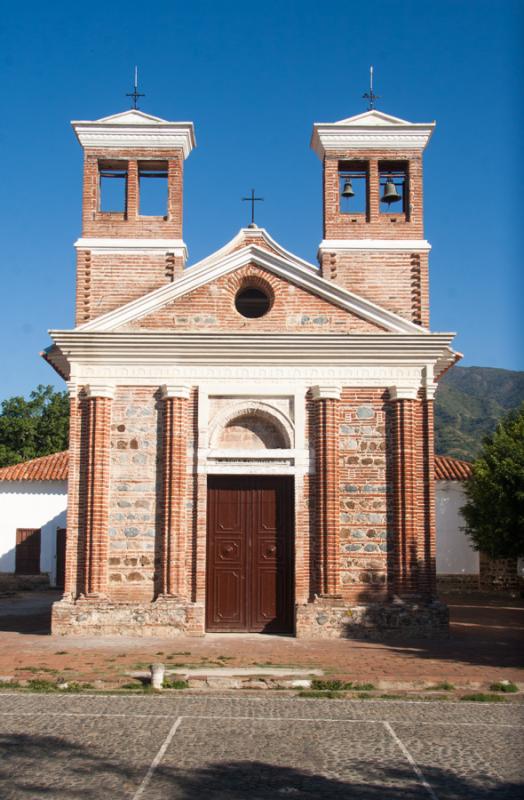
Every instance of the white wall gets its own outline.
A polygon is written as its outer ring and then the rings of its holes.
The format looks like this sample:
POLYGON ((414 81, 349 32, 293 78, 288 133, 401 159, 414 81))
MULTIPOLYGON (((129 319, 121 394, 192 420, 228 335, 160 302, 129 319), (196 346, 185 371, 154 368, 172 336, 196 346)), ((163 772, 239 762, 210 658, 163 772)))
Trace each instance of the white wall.
POLYGON ((465 497, 462 483, 458 481, 438 480, 436 484, 436 525, 437 529, 436 550, 436 568, 437 574, 479 574, 479 553, 472 548, 469 538, 461 529, 465 524, 459 508, 465 504, 465 497))
POLYGON ((54 584, 56 575, 56 529, 66 527, 67 481, 0 481, 0 572, 15 572, 15 562, 16 528, 41 528, 41 548, 40 571, 49 573, 51 584, 54 584))

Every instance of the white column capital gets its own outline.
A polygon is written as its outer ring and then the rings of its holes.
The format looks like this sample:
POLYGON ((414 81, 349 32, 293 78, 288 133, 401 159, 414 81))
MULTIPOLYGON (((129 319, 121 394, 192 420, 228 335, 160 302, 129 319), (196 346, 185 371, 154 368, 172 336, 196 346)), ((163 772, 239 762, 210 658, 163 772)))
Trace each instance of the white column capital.
POLYGON ((394 401, 406 399, 407 400, 416 400, 418 397, 418 386, 411 385, 396 385, 388 387, 391 401, 394 401))
POLYGON ((164 384, 161 388, 162 397, 165 399, 172 398, 178 398, 189 399, 191 390, 191 388, 189 385, 181 384, 164 384))
POLYGON ((341 394, 341 386, 338 384, 324 384, 320 385, 316 385, 311 387, 312 396, 313 400, 332 399, 340 400, 341 394))
POLYGON ((115 392, 115 386, 106 384, 92 383, 84 387, 87 398, 102 398, 113 399, 115 392))

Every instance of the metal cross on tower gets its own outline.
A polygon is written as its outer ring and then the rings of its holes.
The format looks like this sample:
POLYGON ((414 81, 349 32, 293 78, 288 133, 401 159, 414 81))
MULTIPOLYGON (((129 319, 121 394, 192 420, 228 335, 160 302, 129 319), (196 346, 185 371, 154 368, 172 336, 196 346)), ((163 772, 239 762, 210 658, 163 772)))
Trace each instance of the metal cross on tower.
POLYGON ((132 93, 126 93, 126 97, 133 97, 133 108, 136 109, 138 108, 137 102, 139 97, 143 97, 146 95, 138 92, 138 71, 137 66, 135 66, 134 77, 134 89, 132 93))
POLYGON ((374 93, 373 86, 373 64, 370 67, 370 85, 369 92, 364 93, 362 97, 368 100, 368 110, 372 110, 375 105, 375 101, 381 97, 374 93))
POLYGON ((257 227, 255 223, 255 202, 260 201, 264 201, 264 198, 258 197, 255 196, 255 190, 252 188, 250 197, 243 197, 241 201, 246 201, 251 203, 251 222, 249 227, 257 227))

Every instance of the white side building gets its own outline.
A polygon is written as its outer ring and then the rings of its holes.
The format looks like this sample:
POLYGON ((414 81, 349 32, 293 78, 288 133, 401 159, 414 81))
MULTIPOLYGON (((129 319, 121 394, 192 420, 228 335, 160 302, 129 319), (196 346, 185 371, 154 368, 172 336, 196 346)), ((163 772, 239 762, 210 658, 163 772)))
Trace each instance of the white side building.
POLYGON ((62 585, 62 573, 66 522, 68 453, 66 451, 0 469, 0 573, 27 575, 48 574, 51 586, 62 585))

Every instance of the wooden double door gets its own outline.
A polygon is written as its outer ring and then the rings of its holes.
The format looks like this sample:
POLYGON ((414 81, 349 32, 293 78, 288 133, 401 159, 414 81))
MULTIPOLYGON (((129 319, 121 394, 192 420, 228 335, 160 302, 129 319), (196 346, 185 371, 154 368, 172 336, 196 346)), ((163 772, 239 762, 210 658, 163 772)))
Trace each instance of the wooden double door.
POLYGON ((294 586, 293 573, 294 540, 293 479, 279 476, 242 477, 238 476, 215 476, 208 479, 207 591, 206 626, 209 631, 233 632, 242 631, 276 633, 289 633, 293 631, 294 586))

